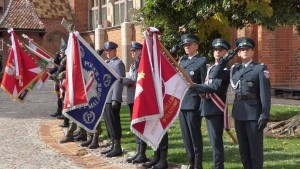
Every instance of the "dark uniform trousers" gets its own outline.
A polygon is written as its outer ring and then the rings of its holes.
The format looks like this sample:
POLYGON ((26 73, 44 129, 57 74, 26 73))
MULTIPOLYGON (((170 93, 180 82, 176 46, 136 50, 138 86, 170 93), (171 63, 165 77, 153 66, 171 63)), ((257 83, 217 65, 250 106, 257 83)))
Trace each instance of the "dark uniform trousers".
POLYGON ((161 141, 158 148, 160 150, 167 150, 168 148, 168 132, 166 132, 161 141))
POLYGON ((224 116, 220 115, 210 115, 205 117, 206 119, 206 123, 211 144, 213 149, 213 155, 214 169, 224 169, 224 150, 223 139, 224 116))
MULTIPOLYGON (((181 110, 179 117, 183 140, 187 154, 188 158, 196 162, 202 166, 203 143, 202 139, 201 126, 201 118, 200 114, 199 109, 201 103, 201 99, 196 90, 190 88, 186 93, 182 101, 181 110)), ((198 54, 189 59, 187 55, 182 57, 179 64, 194 83, 199 84, 204 83, 206 75, 207 69, 206 64, 208 64, 208 60, 198 54)))
POLYGON ((185 110, 180 112, 179 115, 180 124, 182 133, 183 141, 185 145, 186 150, 188 158, 193 158, 202 160, 203 150, 203 145, 201 129, 201 118, 199 110, 198 109, 196 110, 189 110, 191 111, 185 110))
POLYGON ((206 119, 206 123, 209 136, 211 145, 213 149, 213 160, 214 164, 213 169, 224 169, 224 147, 223 142, 224 120, 224 112, 214 103, 212 99, 208 94, 211 93, 215 93, 225 104, 226 100, 227 90, 229 85, 229 81, 230 73, 229 69, 217 70, 215 65, 209 68, 208 73, 205 84, 196 85, 196 89, 202 94, 206 93, 205 98, 202 103, 201 110, 201 116, 204 116, 206 119), (214 72, 218 70, 220 72, 214 72))
POLYGON ((108 133, 110 138, 116 140, 120 140, 122 136, 121 124, 120 119, 120 109, 118 110, 112 111, 112 103, 107 103, 105 106, 105 111, 104 118, 108 133))
POLYGON ((239 148, 242 164, 243 162, 244 169, 262 169, 263 167, 263 132, 257 130, 257 121, 245 121, 235 120, 235 127, 237 135, 238 140, 240 144, 239 143, 239 148))

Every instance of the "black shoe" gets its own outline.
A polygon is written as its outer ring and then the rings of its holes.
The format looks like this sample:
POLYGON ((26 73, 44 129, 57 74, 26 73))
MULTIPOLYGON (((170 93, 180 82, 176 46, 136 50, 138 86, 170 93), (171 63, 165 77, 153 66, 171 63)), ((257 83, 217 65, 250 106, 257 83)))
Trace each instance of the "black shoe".
POLYGON ((88 147, 92 142, 93 138, 93 134, 88 134, 87 136, 87 140, 85 142, 81 143, 81 146, 84 147, 88 147))
POLYGON ((69 142, 74 142, 74 138, 71 136, 67 135, 61 140, 60 141, 61 144, 69 142))
POLYGON ((87 134, 85 133, 86 134, 82 133, 81 134, 75 137, 74 138, 75 141, 86 141, 87 139, 87 134))
POLYGON ((57 119, 64 119, 66 117, 62 114, 61 114, 57 116, 56 115, 57 119))
POLYGON ((135 164, 144 163, 148 161, 148 157, 147 159, 146 155, 143 155, 139 154, 133 161, 132 159, 132 164, 135 164))
POLYGON ((127 158, 126 161, 126 162, 130 163, 134 160, 136 159, 139 154, 137 152, 136 154, 132 156, 127 158))
POLYGON ((62 114, 62 113, 63 112, 59 111, 54 112, 56 113, 50 114, 50 116, 55 117, 56 117, 62 114))
POLYGON ((113 148, 111 146, 110 148, 106 150, 101 152, 101 154, 105 155, 106 154, 113 150, 113 148))
POLYGON ((58 125, 61 127, 64 127, 65 128, 69 127, 69 124, 62 123, 58 125))

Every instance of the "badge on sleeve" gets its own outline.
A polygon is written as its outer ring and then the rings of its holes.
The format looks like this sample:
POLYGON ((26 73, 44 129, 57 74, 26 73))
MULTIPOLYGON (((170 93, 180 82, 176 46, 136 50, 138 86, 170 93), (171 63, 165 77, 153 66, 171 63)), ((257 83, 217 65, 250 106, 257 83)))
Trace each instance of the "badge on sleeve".
POLYGON ((264 75, 268 80, 270 78, 270 74, 268 70, 266 70, 264 71, 264 75))

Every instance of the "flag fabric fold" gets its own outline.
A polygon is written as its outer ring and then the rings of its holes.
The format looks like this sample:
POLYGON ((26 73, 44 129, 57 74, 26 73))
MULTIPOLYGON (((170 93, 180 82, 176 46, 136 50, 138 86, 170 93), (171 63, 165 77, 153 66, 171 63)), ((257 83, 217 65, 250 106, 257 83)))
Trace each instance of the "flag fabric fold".
POLYGON ((2 78, 1 88, 5 91, 15 99, 19 100, 18 98, 25 89, 30 85, 38 78, 41 76, 42 71, 36 64, 32 58, 25 52, 21 46, 20 42, 18 41, 17 36, 13 30, 8 31, 11 35, 11 40, 12 44, 10 49, 9 54, 4 72, 3 79, 2 78))
POLYGON ((86 94, 86 90, 83 75, 83 70, 82 70, 80 54, 78 40, 75 34, 76 33, 70 33, 70 34, 66 51, 67 62, 66 63, 66 83, 65 81, 66 87, 64 105, 64 109, 72 109, 77 107, 81 107, 87 104, 88 102, 86 94), (75 92, 76 89, 76 94, 75 92))
POLYGON ((53 62, 54 58, 50 55, 47 53, 50 53, 46 51, 37 45, 30 39, 28 42, 29 42, 28 46, 27 47, 30 51, 38 57, 34 57, 34 60, 35 58, 37 64, 42 68, 44 72, 43 73, 40 77, 36 82, 35 87, 36 89, 41 90, 45 83, 49 77, 49 74, 46 72, 50 70, 55 67, 54 66, 51 62, 53 62))
POLYGON ((120 78, 115 71, 110 68, 105 62, 90 46, 79 34, 78 32, 73 32, 75 33, 70 33, 70 35, 66 52, 67 57, 66 80, 65 84, 66 92, 63 110, 63 114, 71 120, 75 122, 89 132, 94 132, 97 126, 100 121, 106 103, 107 97, 112 88, 116 83, 118 78, 120 78), (86 97, 87 101, 86 105, 82 104, 75 107, 77 94, 83 100, 82 98, 86 97), (81 81, 82 79, 84 84, 82 84, 78 89, 77 85, 77 81, 81 81), (71 95, 73 95, 74 103, 73 107, 70 107, 71 103, 71 95))
POLYGON ((159 40, 157 36, 160 32, 155 28, 150 28, 151 33, 144 32, 145 37, 142 51, 142 55, 138 72, 138 77, 136 87, 135 99, 132 117, 131 130, 155 150, 158 148, 160 142, 164 135, 171 126, 178 115, 180 111, 181 101, 185 93, 189 87, 187 83, 168 59, 165 52, 161 49, 159 40))

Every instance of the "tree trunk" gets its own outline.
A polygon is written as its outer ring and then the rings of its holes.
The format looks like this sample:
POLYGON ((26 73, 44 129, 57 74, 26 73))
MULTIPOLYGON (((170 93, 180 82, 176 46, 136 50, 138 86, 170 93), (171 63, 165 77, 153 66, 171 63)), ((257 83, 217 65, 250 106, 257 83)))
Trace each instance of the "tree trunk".
POLYGON ((296 137, 300 138, 300 115, 297 115, 287 120, 285 120, 277 122, 269 122, 265 130, 265 133, 270 136, 277 137, 296 137))

